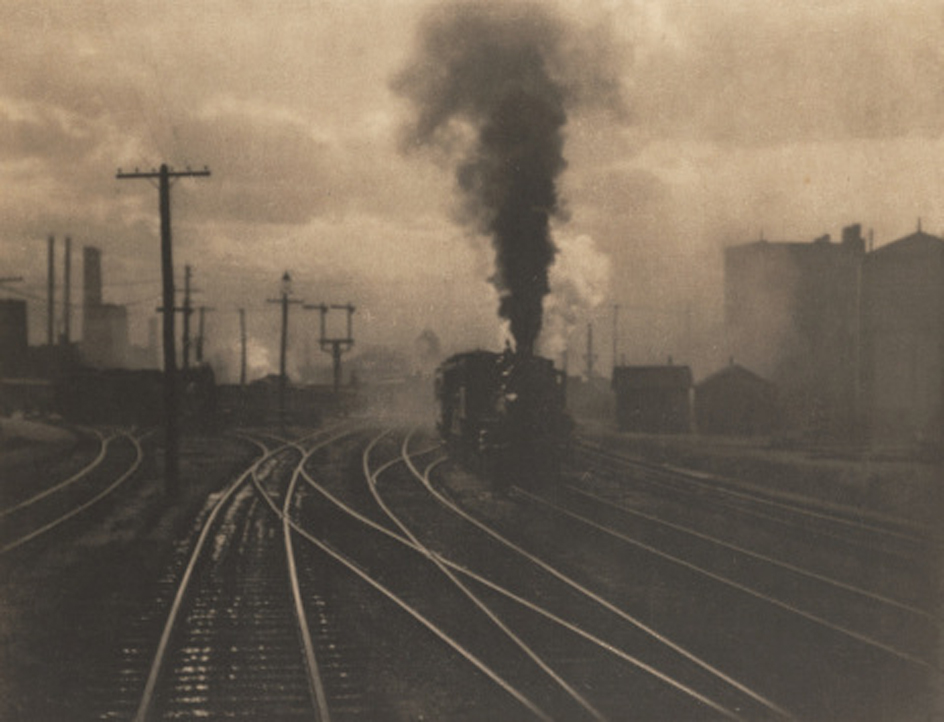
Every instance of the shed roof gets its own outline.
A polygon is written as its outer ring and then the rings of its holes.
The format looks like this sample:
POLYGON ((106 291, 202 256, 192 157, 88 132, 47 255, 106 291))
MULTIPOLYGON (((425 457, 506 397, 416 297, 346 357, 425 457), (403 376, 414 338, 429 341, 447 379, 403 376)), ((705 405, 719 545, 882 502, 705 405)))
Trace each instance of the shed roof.
POLYGON ((925 250, 934 250, 939 251, 944 249, 944 239, 921 231, 918 231, 874 250, 870 255, 874 257, 885 256, 901 253, 910 253, 919 252, 925 250))
POLYGON ((718 383, 729 383, 746 382, 759 385, 774 386, 773 383, 744 367, 739 364, 732 363, 708 376, 696 385, 697 388, 718 383))

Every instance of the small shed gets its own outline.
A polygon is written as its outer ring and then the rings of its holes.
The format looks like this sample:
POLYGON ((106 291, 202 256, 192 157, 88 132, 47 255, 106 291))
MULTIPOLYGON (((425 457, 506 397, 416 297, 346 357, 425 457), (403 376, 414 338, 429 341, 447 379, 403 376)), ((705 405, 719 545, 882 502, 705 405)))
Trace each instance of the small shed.
POLYGON ((688 366, 619 366, 614 368, 612 381, 616 400, 616 419, 619 430, 651 433, 687 433, 691 431, 692 403, 692 373, 688 366))
POLYGON ((696 423, 699 433, 744 436, 769 434, 780 425, 781 413, 779 408, 777 388, 773 383, 761 377, 744 367, 733 362, 726 367, 707 377, 695 387, 694 399, 696 423))

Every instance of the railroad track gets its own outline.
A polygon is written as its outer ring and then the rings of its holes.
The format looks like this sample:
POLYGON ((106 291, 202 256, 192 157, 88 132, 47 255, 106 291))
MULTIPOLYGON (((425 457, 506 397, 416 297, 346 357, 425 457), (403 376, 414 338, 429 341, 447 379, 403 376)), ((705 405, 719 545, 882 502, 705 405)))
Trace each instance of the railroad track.
POLYGON ((339 474, 333 481, 321 479, 323 466, 316 472, 305 469, 301 475, 308 493, 301 498, 291 525, 312 550, 321 552, 320 577, 326 573, 325 561, 332 577, 340 580, 340 591, 333 591, 335 618, 346 616, 348 629, 371 618, 374 631, 369 649, 362 644, 346 661, 360 669, 358 676, 367 680, 376 693, 361 701, 362 709, 350 716, 339 703, 338 678, 325 675, 326 700, 333 717, 360 719, 401 718, 409 707, 429 718, 458 719, 552 719, 535 700, 543 693, 567 710, 570 719, 585 719, 588 714, 558 692, 542 675, 531 675, 525 684, 515 672, 519 665, 531 663, 519 649, 487 619, 481 619, 475 609, 419 550, 380 521, 381 514, 367 493, 367 480, 375 476, 368 459, 382 437, 375 437, 364 452, 365 475, 358 488, 351 488, 351 474, 339 474), (342 611, 365 606, 376 611, 358 619, 342 611), (345 494, 354 505, 372 507, 361 512, 338 497, 345 494))
POLYGON ((586 490, 596 489, 623 508, 636 510, 638 519, 658 519, 664 527, 676 526, 728 544, 735 550, 748 549, 769 561, 780 561, 782 567, 801 567, 808 576, 825 577, 838 586, 869 590, 875 595, 927 613, 934 606, 933 561, 941 552, 929 531, 906 521, 880 516, 869 517, 854 507, 839 509, 834 505, 818 506, 814 499, 785 499, 773 492, 692 471, 667 469, 612 454, 594 454, 583 470, 593 484, 582 484, 586 490))
POLYGON ((864 510, 858 507, 830 504, 806 497, 776 492, 720 476, 644 461, 608 451, 583 440, 577 446, 581 469, 616 472, 638 489, 646 488, 664 495, 670 493, 689 502, 716 509, 729 516, 734 514, 787 530, 794 530, 852 550, 860 549, 894 563, 908 563, 917 556, 926 552, 932 541, 932 530, 906 520, 864 510))
MULTIPOLYGON (((114 703, 104 716, 142 720, 204 717, 260 719, 383 719, 404 714, 403 669, 412 665, 414 678, 426 677, 428 661, 410 662, 416 653, 433 648, 441 653, 446 634, 413 606, 423 596, 403 587, 397 594, 332 545, 316 538, 291 517, 302 505, 296 484, 307 460, 318 454, 336 455, 340 441, 356 432, 342 427, 301 441, 249 435, 262 454, 209 504, 184 562, 168 576, 174 587, 163 593, 168 611, 155 651, 142 671, 142 655, 122 673, 128 689, 138 690, 131 709, 128 699, 114 703), (393 630, 407 635, 408 643, 377 643, 393 630), (386 692, 377 684, 378 673, 399 686, 386 692), (365 622, 365 607, 375 608, 372 620, 365 622)), ((425 683, 441 696, 433 674, 425 683)), ((448 645, 451 668, 456 648, 448 645)), ((365 546, 362 533, 354 546, 365 546)))
POLYGON ((409 433, 371 432, 350 426, 299 439, 250 434, 261 455, 209 504, 180 564, 170 572, 158 607, 167 611, 159 636, 138 646, 158 651, 136 656, 122 673, 126 695, 104 716, 140 720, 187 718, 362 720, 407 718, 613 720, 624 718, 774 720, 823 717, 823 690, 808 689, 817 680, 795 674, 806 654, 822 654, 811 676, 845 655, 866 658, 873 681, 926 662, 888 653, 880 639, 860 639, 837 623, 821 629, 815 614, 745 592, 756 567, 768 567, 766 586, 789 574, 833 590, 828 606, 849 606, 849 597, 911 615, 910 605, 830 580, 671 522, 639 516, 576 482, 548 494, 516 488, 508 495, 487 494, 478 506, 455 494, 438 445, 409 433), (679 562, 683 557, 704 554, 700 544, 713 548, 716 556, 742 555, 729 569, 712 568, 705 560, 679 562), (743 615, 718 636, 706 628, 727 614, 743 615), (823 637, 836 634, 845 646, 835 654, 823 637), (777 655, 793 656, 793 666, 779 666, 777 655), (759 635, 758 640, 737 640, 740 633, 759 635), (747 568, 748 578, 724 579, 747 568))
POLYGON ((416 605, 436 603, 424 612, 457 638, 465 627, 464 648, 487 672, 496 687, 522 704, 516 718, 527 711, 540 718, 579 719, 620 719, 631 709, 657 710, 662 717, 692 719, 787 719, 788 713, 657 635, 652 635, 586 588, 565 577, 541 560, 474 522, 436 493, 414 459, 437 451, 433 448, 411 453, 405 444, 391 452, 390 443, 379 436, 366 448, 364 466, 365 489, 342 484, 333 489, 306 476, 311 488, 333 505, 309 522, 321 530, 343 518, 345 527, 322 532, 336 539, 364 538, 365 529, 372 531, 370 548, 385 548, 384 560, 396 571, 388 583, 402 583, 403 570, 424 563, 429 576, 405 584, 416 605), (390 457, 381 463, 368 461, 380 452, 390 457), (404 561, 389 564, 397 546, 404 561), (348 529, 352 520, 362 528, 348 529))
POLYGON ((678 521, 662 519, 636 492, 619 493, 619 484, 601 484, 617 501, 593 489, 592 473, 570 474, 564 484, 539 490, 513 488, 510 498, 518 523, 506 524, 505 534, 548 558, 556 557, 574 578, 593 568, 592 578, 612 580, 605 593, 668 634, 703 652, 703 656, 777 700, 800 717, 858 719, 892 719, 911 704, 920 709, 933 668, 939 624, 929 607, 915 603, 907 590, 890 593, 832 577, 709 534, 678 521), (570 541, 570 546, 526 532, 544 528, 570 541))
POLYGON ((167 605, 167 616, 154 652, 143 671, 144 656, 139 654, 135 663, 129 662, 123 674, 137 695, 115 700, 111 714, 118 717, 125 711, 136 720, 212 717, 291 720, 312 718, 311 683, 287 585, 292 573, 282 550, 280 538, 264 499, 288 483, 303 454, 305 441, 280 441, 246 435, 247 440, 259 447, 261 455, 207 505, 196 535, 183 562, 165 581, 162 595, 167 605))
POLYGON ((150 432, 137 435, 128 431, 118 430, 110 432, 93 431, 97 440, 98 450, 91 460, 64 479, 46 478, 41 491, 32 492, 0 511, 0 557, 63 527, 67 522, 105 500, 134 475, 144 459, 142 441, 150 432))

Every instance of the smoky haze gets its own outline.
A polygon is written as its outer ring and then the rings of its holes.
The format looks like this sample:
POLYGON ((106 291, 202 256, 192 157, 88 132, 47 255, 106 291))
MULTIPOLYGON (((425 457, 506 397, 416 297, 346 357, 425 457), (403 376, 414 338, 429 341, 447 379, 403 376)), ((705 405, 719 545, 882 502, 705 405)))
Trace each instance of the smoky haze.
POLYGON ((551 235, 551 219, 562 217, 557 180, 566 167, 563 132, 570 106, 586 102, 590 94, 582 87, 614 89, 609 79, 599 58, 578 49, 573 32, 547 8, 534 5, 468 3, 431 12, 421 27, 417 51, 411 63, 394 81, 394 89, 412 102, 416 115, 407 133, 406 148, 433 146, 455 160, 455 177, 463 199, 462 220, 491 239, 495 254, 495 268, 490 280, 500 296, 498 314, 508 321, 518 353, 532 354, 541 329, 544 297, 550 292, 549 270, 558 252, 551 235), (595 82, 581 83, 574 73, 557 72, 576 65, 599 77, 595 82))

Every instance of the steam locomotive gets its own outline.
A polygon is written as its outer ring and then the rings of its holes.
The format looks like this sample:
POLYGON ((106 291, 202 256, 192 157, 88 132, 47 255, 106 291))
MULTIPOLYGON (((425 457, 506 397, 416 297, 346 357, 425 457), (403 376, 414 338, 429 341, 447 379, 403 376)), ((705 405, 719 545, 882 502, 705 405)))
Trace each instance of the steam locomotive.
POLYGON ((438 429, 451 455, 462 464, 491 478, 499 486, 539 483, 558 476, 561 463, 568 452, 574 425, 565 408, 565 374, 554 369, 550 359, 507 351, 500 353, 476 351, 457 354, 446 360, 437 370, 435 388, 439 410, 438 429))

